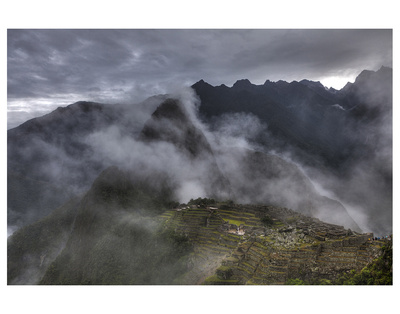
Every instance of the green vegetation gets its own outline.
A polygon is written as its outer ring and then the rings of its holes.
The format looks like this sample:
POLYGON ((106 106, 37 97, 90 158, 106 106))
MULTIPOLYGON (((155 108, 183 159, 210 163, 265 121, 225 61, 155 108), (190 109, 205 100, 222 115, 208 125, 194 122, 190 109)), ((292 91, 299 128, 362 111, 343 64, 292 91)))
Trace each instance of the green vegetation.
POLYGON ((260 219, 264 226, 269 227, 273 225, 274 223, 273 219, 268 215, 263 216, 261 219, 260 219))
POLYGON ((130 175, 120 170, 116 167, 109 167, 100 174, 93 184, 92 189, 89 191, 88 196, 103 205, 110 207, 115 207, 122 208, 129 211, 144 211, 148 213, 158 214, 167 209, 174 208, 178 203, 173 197, 173 193, 165 178, 160 177, 158 182, 148 182, 144 179, 130 178, 130 175))
POLYGON ((335 282, 335 284, 348 285, 392 285, 392 241, 390 241, 381 248, 382 252, 381 256, 365 267, 359 272, 354 271, 354 270, 347 274, 345 274, 338 278, 335 282))
POLYGON ((232 224, 237 226, 244 225, 245 225, 245 222, 241 220, 225 219, 223 220, 228 221, 229 221, 229 224, 232 224))
POLYGON ((171 191, 166 188, 160 191, 153 191, 151 187, 142 184, 140 185, 135 185, 119 186, 104 184, 99 184, 96 188, 96 195, 105 203, 111 205, 116 205, 127 209, 131 208, 133 209, 144 208, 147 210, 159 212, 163 210, 176 207, 179 203, 171 199, 171 191))
POLYGON ((298 278, 294 278, 296 279, 288 279, 286 283, 286 285, 304 285, 306 284, 305 281, 298 278))
POLYGON ((178 255, 186 254, 192 251, 193 245, 187 235, 183 234, 171 229, 166 229, 158 234, 158 239, 162 238, 166 240, 171 247, 172 249, 172 254, 180 254, 178 255))
POLYGON ((180 203, 176 201, 172 201, 174 200, 167 202, 165 204, 167 208, 167 209, 171 209, 176 208, 178 207, 180 203))
POLYGON ((332 281, 327 279, 322 278, 318 279, 314 279, 309 281, 307 281, 297 278, 293 279, 288 279, 286 283, 286 285, 332 285, 332 281))
POLYGON ((381 255, 376 259, 365 267, 360 271, 353 270, 340 276, 335 280, 330 280, 322 278, 308 280, 303 280, 299 278, 289 278, 286 283, 288 285, 392 285, 392 241, 390 241, 381 248, 381 255))
POLYGON ((17 283, 28 283, 33 284, 37 282, 44 273, 47 267, 55 258, 66 242, 70 233, 76 215, 79 198, 74 198, 61 207, 57 209, 51 214, 31 225, 26 226, 20 229, 8 238, 7 253, 7 280, 8 284, 17 283))
POLYGON ((224 210, 229 209, 231 209, 234 205, 234 201, 232 200, 227 200, 223 202, 221 202, 218 204, 220 209, 224 210))
POLYGON ((212 276, 206 278, 203 284, 206 285, 234 285, 238 284, 239 281, 236 279, 222 279, 216 275, 212 275, 212 276))
POLYGON ((188 202, 188 205, 198 205, 202 207, 210 206, 211 205, 215 205, 216 203, 217 202, 213 199, 209 198, 202 198, 198 197, 200 198, 194 199, 196 200, 192 199, 188 202))
POLYGON ((188 255, 192 250, 192 246, 188 238, 184 235, 168 229, 160 230, 151 219, 138 219, 134 221, 128 221, 120 223, 110 230, 105 230, 94 238, 85 240, 85 249, 71 245, 66 248, 49 268, 40 283, 45 284, 112 284, 116 285, 133 284, 169 284, 187 270, 188 255))
POLYGON ((216 276, 217 274, 218 278, 225 280, 229 280, 232 276, 233 275, 233 271, 231 267, 227 266, 220 266, 216 271, 216 276))
POLYGON ((286 219, 287 224, 288 223, 291 224, 296 222, 297 220, 298 222, 298 218, 297 216, 293 216, 286 219))
POLYGON ((116 169, 111 169, 97 179, 92 188, 83 199, 77 215, 74 229, 65 248, 48 268, 40 282, 44 284, 169 284, 187 269, 188 256, 192 249, 192 245, 187 236, 174 230, 172 226, 165 228, 165 224, 159 225, 157 214, 169 207, 177 205, 170 198, 170 191, 166 188, 160 188, 156 190, 143 182, 134 184, 116 169))
POLYGON ((275 227, 282 227, 286 225, 282 222, 280 221, 275 221, 273 225, 275 227))
MULTIPOLYGON (((197 283, 212 270, 216 269, 215 275, 207 278, 203 284, 275 284, 306 285, 357 284, 392 284, 392 245, 389 241, 382 249, 381 256, 359 272, 352 271, 334 280, 340 273, 337 267, 338 262, 344 271, 352 267, 347 265, 352 258, 350 253, 341 253, 339 261, 335 262, 335 256, 325 259, 315 253, 322 248, 321 242, 309 235, 305 240, 285 227, 293 215, 282 216, 274 213, 280 209, 271 208, 264 212, 264 207, 252 207, 228 205, 228 201, 215 203, 215 199, 199 198, 190 200, 188 204, 194 208, 174 210, 179 204, 173 201, 167 188, 155 188, 143 183, 133 183, 116 170, 110 169, 103 181, 100 177, 86 195, 37 223, 22 229, 9 239, 8 256, 8 283, 28 282, 22 280, 27 270, 37 272, 28 279, 31 284, 117 284, 190 284, 197 283), (224 225, 224 220, 236 225, 246 225, 244 236, 229 233, 230 226, 224 225), (324 268, 321 273, 311 271, 311 263, 316 263, 324 268), (332 270, 328 278, 321 278, 326 270, 332 270), (204 208, 211 205, 219 208, 213 211, 204 208), (262 226, 270 227, 265 236, 262 226), (221 205, 227 205, 226 209, 221 209, 221 205), (286 281, 288 273, 292 277, 286 281)), ((373 256, 376 249, 363 244, 362 249, 353 246, 355 256, 361 251, 362 256, 373 256)), ((313 234, 322 231, 318 228, 313 234)), ((339 240, 347 239, 344 235, 339 240)), ((371 245, 382 245, 377 242, 371 245)), ((365 259, 364 267, 369 259, 365 259)))

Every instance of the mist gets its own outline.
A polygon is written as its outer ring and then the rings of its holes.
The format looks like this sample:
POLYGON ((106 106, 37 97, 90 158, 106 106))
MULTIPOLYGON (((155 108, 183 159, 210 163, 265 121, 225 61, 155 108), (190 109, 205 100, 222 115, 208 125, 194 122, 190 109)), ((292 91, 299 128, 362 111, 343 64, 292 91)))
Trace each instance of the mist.
MULTIPOLYGON (((155 218, 165 207, 159 207, 159 200, 186 203, 193 199, 206 197, 246 204, 261 204, 286 207, 329 223, 337 224, 358 232, 373 232, 378 235, 391 234, 391 191, 386 191, 390 178, 386 177, 391 171, 391 112, 368 124, 357 125, 358 134, 365 134, 363 150, 357 151, 364 158, 346 162, 346 172, 339 173, 318 163, 304 163, 306 154, 276 138, 270 130, 269 125, 250 112, 233 112, 224 114, 207 121, 199 116, 201 101, 192 88, 184 88, 169 94, 154 96, 139 104, 127 105, 74 104, 55 113, 63 118, 62 110, 78 118, 72 128, 68 123, 53 128, 54 132, 48 139, 39 133, 23 146, 19 152, 27 160, 35 160, 37 166, 29 173, 37 177, 35 182, 48 182, 43 187, 47 194, 39 191, 38 197, 47 199, 61 189, 69 196, 80 195, 80 201, 68 209, 71 214, 66 225, 54 233, 62 235, 58 242, 52 243, 53 236, 46 234, 45 240, 51 243, 52 250, 43 252, 39 242, 40 258, 28 248, 24 258, 25 270, 13 283, 63 282, 63 276, 73 268, 91 271, 92 277, 77 279, 98 284, 109 279, 101 277, 105 268, 110 280, 114 278, 137 278, 131 284, 169 283, 174 276, 193 267, 189 259, 190 245, 182 252, 176 252, 175 237, 185 240, 187 236, 164 228, 155 218), (67 260, 72 268, 47 273, 40 265, 61 265, 67 260), (134 277, 146 269, 147 258, 161 265, 156 272, 134 277), (79 109, 91 113, 89 126, 79 109), (91 248, 90 253, 80 245, 82 238, 91 248), (72 129, 70 139, 62 139, 68 129, 72 129), (371 208, 383 208, 376 212, 371 212, 371 208), (121 188, 129 192, 118 193, 121 188), (118 260, 112 259, 118 253, 118 260), (55 132, 60 131, 61 139, 55 132), (79 263, 77 256, 83 257, 79 263)), ((44 212, 42 208, 31 208, 28 220, 37 222, 26 227, 28 231, 42 228, 40 218, 52 213, 44 219, 56 218, 62 210, 44 212)), ((14 220, 15 224, 8 224, 8 236, 15 233, 17 240, 21 233, 17 230, 27 222, 14 220)), ((8 211, 11 216, 25 215, 15 212, 11 206, 8 211)))
MULTIPOLYGON (((346 173, 337 173, 325 167, 313 156, 309 156, 315 163, 304 163, 307 154, 283 142, 272 135, 266 122, 249 112, 236 112, 226 113, 205 121, 199 114, 200 100, 192 88, 176 89, 169 94, 155 96, 137 104, 122 103, 102 106, 100 111, 94 113, 89 127, 84 115, 78 117, 77 125, 84 131, 64 133, 68 125, 50 140, 39 135, 21 147, 20 153, 26 159, 43 159, 33 171, 33 175, 38 174, 58 188, 68 190, 69 195, 81 194, 89 189, 94 179, 107 167, 116 166, 125 171, 134 173, 135 181, 144 180, 158 189, 168 186, 179 203, 187 203, 191 198, 212 197, 246 203, 264 203, 282 205, 333 223, 350 226, 348 215, 342 215, 340 211, 333 215, 332 209, 315 200, 322 195, 341 204, 362 230, 383 233, 391 233, 391 204, 386 175, 391 172, 392 157, 391 136, 391 111, 367 124, 352 126, 341 132, 347 132, 356 140, 363 138, 363 145, 356 162, 348 161, 346 173), (196 153, 191 153, 184 149, 188 129, 167 119, 154 120, 153 113, 166 99, 176 99, 190 125, 190 129, 205 137, 201 141, 190 139, 196 153), (146 126, 157 131, 160 137, 154 140, 143 140, 143 131, 146 126), (384 212, 372 213, 370 207, 377 208, 383 204, 384 212), (66 146, 62 144, 64 134, 70 134, 66 146), (249 152, 261 152, 256 158, 249 152), (312 204, 308 204, 307 198, 314 199, 312 204)), ((375 91, 376 97, 366 104, 373 110, 388 96, 375 91)), ((359 89, 356 94, 363 100, 369 94, 359 89)), ((340 112, 347 112, 351 109, 344 107, 340 112)), ((14 226, 10 224, 8 229, 15 230, 14 226)), ((340 141, 332 145, 340 147, 340 141)), ((302 116, 306 123, 308 117, 302 116)))
MULTIPOLYGON (((285 206, 330 222, 350 227, 352 223, 348 221, 348 216, 339 211, 334 214, 331 207, 316 200, 319 190, 315 186, 326 186, 315 180, 320 178, 314 176, 312 180, 307 174, 311 172, 292 157, 297 154, 288 150, 282 153, 275 150, 267 151, 255 140, 260 137, 271 139, 272 144, 275 140, 268 130, 268 125, 262 122, 255 115, 247 113, 224 114, 209 125, 200 120, 198 112, 199 100, 191 89, 184 89, 178 94, 168 96, 178 100, 190 121, 206 138, 212 149, 212 158, 207 154, 199 154, 193 157, 174 143, 166 141, 154 141, 148 142, 141 140, 139 136, 128 134, 117 124, 91 134, 85 139, 85 143, 90 145, 95 161, 103 163, 104 167, 115 165, 124 170, 134 172, 136 178, 146 178, 155 187, 160 181, 152 178, 167 178, 168 184, 174 192, 175 198, 181 203, 187 203, 191 198, 206 197, 215 197, 221 199, 232 199, 239 203, 264 203, 285 206), (220 176, 230 187, 223 189, 210 189, 211 181, 220 176), (249 152, 263 151, 262 155, 254 160, 249 152)), ((172 133, 179 143, 184 136, 182 130, 166 121, 157 121, 157 127, 172 133)), ((333 193, 320 194, 340 202, 340 198, 333 193)), ((355 220, 363 215, 353 214, 355 220)), ((140 112, 135 113, 140 116, 140 112)))

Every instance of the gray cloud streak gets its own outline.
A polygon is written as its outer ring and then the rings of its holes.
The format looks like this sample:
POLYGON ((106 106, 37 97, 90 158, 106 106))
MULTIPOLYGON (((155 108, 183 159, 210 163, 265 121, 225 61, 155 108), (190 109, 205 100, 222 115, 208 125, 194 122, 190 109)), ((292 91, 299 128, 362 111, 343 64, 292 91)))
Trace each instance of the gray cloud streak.
POLYGON ((33 111, 45 112, 78 100, 88 100, 108 102, 137 102, 156 94, 164 93, 183 85, 189 86, 202 78, 213 85, 231 85, 238 79, 247 78, 254 83, 261 84, 267 79, 276 80, 282 79, 287 81, 304 79, 321 80, 330 76, 354 77, 364 69, 377 70, 381 65, 392 66, 392 31, 383 29, 373 30, 243 30, 235 29, 203 30, 165 29, 161 30, 141 29, 132 30, 98 29, 93 30, 65 29, 35 30, 9 29, 8 34, 8 102, 10 127, 20 123, 18 110, 12 110, 22 101, 26 106, 24 119, 33 111))

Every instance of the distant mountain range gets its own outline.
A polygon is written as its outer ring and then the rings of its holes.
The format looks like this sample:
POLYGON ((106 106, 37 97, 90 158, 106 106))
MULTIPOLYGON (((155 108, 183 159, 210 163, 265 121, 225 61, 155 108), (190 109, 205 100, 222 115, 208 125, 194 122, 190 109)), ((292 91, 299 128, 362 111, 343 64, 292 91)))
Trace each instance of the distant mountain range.
POLYGON ((224 85, 214 87, 201 80, 192 86, 201 100, 199 111, 201 118, 213 130, 218 130, 222 118, 234 114, 248 114, 256 116, 267 128, 247 139, 260 150, 287 156, 293 161, 308 169, 307 173, 326 190, 331 191, 339 199, 354 208, 363 208, 365 214, 369 216, 369 228, 376 231, 388 229, 391 224, 392 194, 392 68, 382 67, 377 72, 363 70, 353 83, 348 83, 342 90, 327 89, 321 83, 307 80, 288 82, 283 81, 273 82, 267 81, 262 85, 255 85, 246 80, 239 80, 230 88, 224 85))
MULTIPOLYGON (((193 95, 156 95, 137 105, 110 105, 83 101, 58 109, 47 115, 30 120, 8 132, 8 226, 18 230, 9 239, 9 283, 93 283, 86 273, 97 267, 96 282, 104 275, 103 283, 113 283, 115 278, 108 277, 107 263, 96 267, 96 257, 104 251, 111 253, 109 245, 119 245, 116 239, 105 231, 121 227, 121 237, 143 237, 154 248, 130 270, 129 259, 135 259, 135 250, 145 251, 145 242, 124 242, 122 249, 128 254, 122 264, 129 268, 129 276, 159 255, 169 261, 165 272, 172 272, 171 278, 164 273, 148 274, 149 283, 169 282, 179 274, 178 259, 184 255, 175 245, 180 235, 171 235, 175 240, 161 240, 154 233, 154 218, 170 208, 200 197, 214 198, 220 202, 270 205, 289 208, 309 217, 314 217, 356 231, 391 232, 392 200, 392 69, 383 67, 377 71, 363 71, 353 84, 349 83, 341 90, 327 89, 320 83, 304 80, 299 82, 267 81, 262 85, 253 85, 247 80, 239 80, 230 88, 224 85, 214 87, 202 80, 192 85, 193 95), (90 264, 73 256, 84 256, 90 251, 90 264), (27 254, 42 261, 33 267, 27 254), (76 269, 87 269, 83 272, 70 277, 76 269), (137 228, 137 219, 142 222, 141 231, 137 228), (150 233, 145 226, 148 222, 152 227, 150 233), (36 269, 30 273, 21 269, 36 269), (169 256, 168 249, 176 252, 169 256)), ((162 260, 152 266, 162 268, 162 260)), ((135 283, 147 282, 144 276, 135 283)))
POLYGON ((214 87, 201 80, 192 86, 201 99, 200 114, 207 121, 215 121, 218 125, 218 117, 227 113, 241 112, 253 114, 268 125, 268 131, 283 141, 306 152, 308 158, 313 155, 312 163, 318 158, 325 164, 336 169, 344 168, 353 157, 361 158, 363 154, 369 153, 368 145, 364 145, 371 133, 380 127, 381 120, 391 116, 392 110, 392 68, 383 67, 376 72, 370 71, 363 71, 356 79, 354 83, 349 83, 341 90, 327 89, 321 83, 307 80, 288 82, 283 81, 273 82, 267 81, 262 85, 253 85, 246 79, 237 81, 230 89, 224 85, 214 87))

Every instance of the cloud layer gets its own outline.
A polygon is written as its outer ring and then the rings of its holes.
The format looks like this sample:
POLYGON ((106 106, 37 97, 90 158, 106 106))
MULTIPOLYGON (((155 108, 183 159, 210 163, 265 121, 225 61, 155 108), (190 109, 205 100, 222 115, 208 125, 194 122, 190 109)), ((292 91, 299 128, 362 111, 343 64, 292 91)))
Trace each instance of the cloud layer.
POLYGON ((392 66, 392 31, 383 29, 375 30, 297 30, 227 29, 209 30, 191 29, 158 30, 142 29, 118 30, 40 29, 9 29, 8 34, 8 123, 10 128, 26 119, 79 100, 110 102, 137 102, 153 95, 174 91, 183 85, 190 86, 201 78, 214 85, 232 85, 237 79, 248 78, 252 83, 261 84, 267 79, 292 81, 305 78, 330 82, 335 78, 353 79, 364 69, 377 70, 381 65, 392 66))

